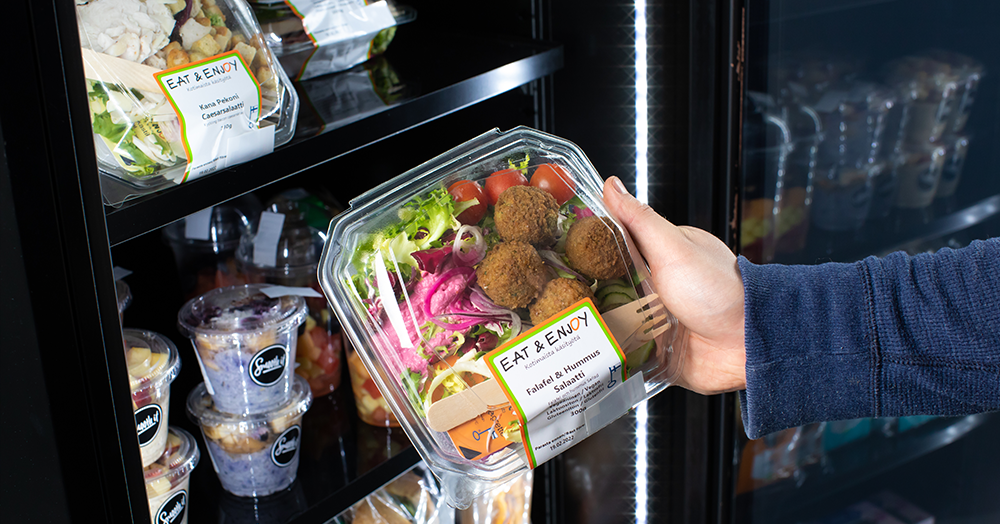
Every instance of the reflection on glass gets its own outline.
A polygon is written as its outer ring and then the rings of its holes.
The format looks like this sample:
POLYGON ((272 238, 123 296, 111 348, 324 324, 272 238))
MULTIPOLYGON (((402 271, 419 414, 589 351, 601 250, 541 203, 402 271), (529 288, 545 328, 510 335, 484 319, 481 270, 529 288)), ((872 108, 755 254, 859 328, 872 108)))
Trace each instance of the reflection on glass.
POLYGON ((336 129, 381 112, 416 95, 415 90, 403 80, 385 57, 379 56, 346 71, 309 80, 298 82, 296 87, 302 103, 296 134, 300 136, 317 135, 336 129))
MULTIPOLYGON (((283 524, 290 521, 292 517, 306 510, 308 506, 300 483, 297 479, 291 486, 277 493, 264 497, 239 497, 223 491, 217 500, 218 514, 218 523, 223 524, 283 524)), ((209 505, 212 501, 206 501, 209 505)))

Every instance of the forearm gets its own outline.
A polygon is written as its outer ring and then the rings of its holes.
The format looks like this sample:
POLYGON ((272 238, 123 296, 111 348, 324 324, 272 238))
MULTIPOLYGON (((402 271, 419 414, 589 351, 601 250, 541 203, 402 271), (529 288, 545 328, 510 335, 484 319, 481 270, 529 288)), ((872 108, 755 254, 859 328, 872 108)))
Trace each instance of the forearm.
POLYGON ((740 266, 745 288, 745 342, 747 350, 747 389, 741 396, 746 432, 752 437, 813 421, 915 414, 955 415, 1000 409, 1000 240, 995 239, 960 250, 943 250, 935 254, 909 257, 899 252, 879 260, 873 257, 857 263, 808 266, 753 265, 741 257, 740 266))

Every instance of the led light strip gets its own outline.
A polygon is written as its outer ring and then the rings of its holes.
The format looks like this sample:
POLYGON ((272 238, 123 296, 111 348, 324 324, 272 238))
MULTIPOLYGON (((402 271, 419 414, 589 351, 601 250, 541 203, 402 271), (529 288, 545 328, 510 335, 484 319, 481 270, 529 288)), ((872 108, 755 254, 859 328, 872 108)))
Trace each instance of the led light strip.
MULTIPOLYGON (((646 7, 645 0, 635 0, 635 127, 636 197, 640 202, 648 203, 648 135, 647 32, 646 7)), ((636 407, 636 443, 635 447, 636 459, 636 508, 635 523, 645 524, 648 517, 647 505, 648 501, 648 453, 647 433, 648 415, 647 404, 645 400, 636 407)))
POLYGON ((647 34, 646 5, 645 0, 635 0, 635 128, 636 142, 635 146, 636 178, 636 198, 644 203, 648 203, 648 105, 647 98, 648 94, 647 77, 647 34))

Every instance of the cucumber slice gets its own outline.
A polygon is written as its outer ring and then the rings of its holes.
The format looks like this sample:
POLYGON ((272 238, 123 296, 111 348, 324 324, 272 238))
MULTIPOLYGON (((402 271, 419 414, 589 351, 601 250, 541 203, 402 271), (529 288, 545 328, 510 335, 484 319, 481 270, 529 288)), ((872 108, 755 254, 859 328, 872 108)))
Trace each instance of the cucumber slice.
POLYGON ((635 300, 635 298, 626 293, 616 292, 612 292, 607 294, 601 302, 600 311, 607 311, 631 302, 635 300))
POLYGON ((626 287, 625 281, 619 278, 610 280, 598 281, 597 288, 594 296, 600 300, 610 292, 618 290, 616 291, 622 292, 619 288, 626 287))
POLYGON ((630 374, 636 369, 646 363, 651 355, 655 347, 655 341, 651 340, 650 341, 636 349, 626 354, 626 365, 630 374))
POLYGON ((622 282, 623 283, 613 283, 600 288, 595 292, 595 296, 597 299, 602 301, 612 294, 623 294, 632 298, 630 299, 634 301, 637 297, 636 293, 633 287, 622 282))

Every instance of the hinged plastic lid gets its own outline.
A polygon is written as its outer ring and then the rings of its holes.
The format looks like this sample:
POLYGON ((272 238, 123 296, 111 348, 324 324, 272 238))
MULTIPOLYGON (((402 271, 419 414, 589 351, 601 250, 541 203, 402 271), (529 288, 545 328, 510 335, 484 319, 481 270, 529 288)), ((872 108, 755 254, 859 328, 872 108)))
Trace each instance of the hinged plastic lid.
POLYGON ((135 329, 124 329, 123 334, 130 379, 130 387, 133 392, 151 387, 160 388, 163 384, 172 382, 179 372, 180 362, 178 350, 172 341, 160 334, 150 331, 135 329))
POLYGON ((181 333, 190 338, 200 335, 228 335, 234 333, 254 332, 271 328, 281 330, 293 329, 305 320, 307 309, 304 299, 300 296, 284 296, 272 299, 261 291, 270 284, 251 284, 215 289, 191 300, 182 307, 178 314, 178 325, 181 333))

